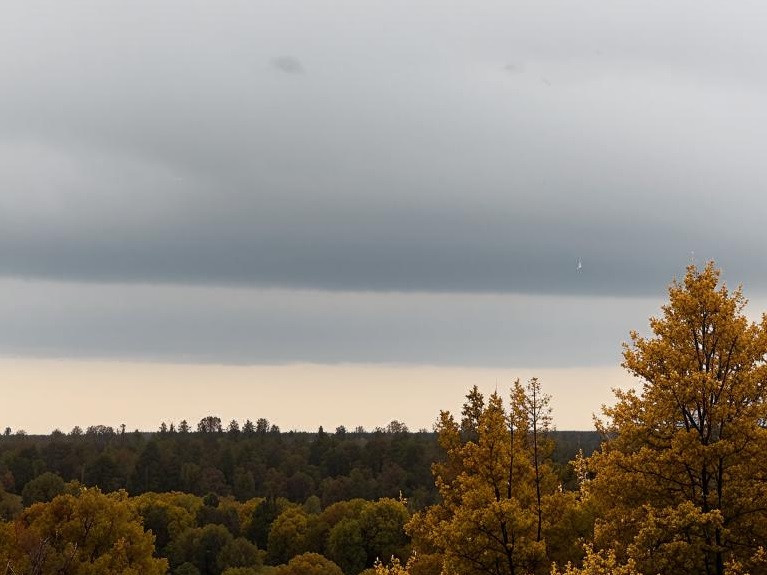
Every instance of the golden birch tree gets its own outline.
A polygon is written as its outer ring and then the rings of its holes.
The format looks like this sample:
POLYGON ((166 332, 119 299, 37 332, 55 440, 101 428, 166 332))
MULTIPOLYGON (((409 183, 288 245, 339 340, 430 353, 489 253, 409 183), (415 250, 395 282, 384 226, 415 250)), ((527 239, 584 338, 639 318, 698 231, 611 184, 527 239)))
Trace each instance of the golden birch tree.
POLYGON ((442 412, 437 427, 439 442, 446 454, 445 460, 434 465, 433 471, 442 502, 414 516, 408 526, 416 550, 421 557, 439 555, 444 575, 520 575, 549 572, 550 565, 545 535, 549 526, 546 510, 574 502, 572 498, 558 490, 558 483, 548 456, 550 452, 545 434, 550 424, 548 397, 543 394, 536 379, 525 386, 517 382, 512 391, 509 410, 496 392, 486 402, 475 386, 468 396, 460 425, 449 412, 442 412))
POLYGON ((719 282, 720 273, 710 262, 703 270, 690 265, 683 280, 671 283, 668 303, 662 307, 662 316, 650 319, 651 336, 645 338, 632 331, 630 343, 624 345, 624 367, 643 382, 641 390, 616 391, 617 404, 604 410, 608 422, 601 425, 607 439, 602 451, 592 456, 588 464, 595 476, 587 488, 599 517, 595 530, 596 547, 610 550, 618 560, 643 573, 724 574, 729 563, 754 574, 767 572, 756 558, 767 537, 767 366, 767 317, 754 324, 744 314, 745 299, 740 288, 731 292, 719 282))

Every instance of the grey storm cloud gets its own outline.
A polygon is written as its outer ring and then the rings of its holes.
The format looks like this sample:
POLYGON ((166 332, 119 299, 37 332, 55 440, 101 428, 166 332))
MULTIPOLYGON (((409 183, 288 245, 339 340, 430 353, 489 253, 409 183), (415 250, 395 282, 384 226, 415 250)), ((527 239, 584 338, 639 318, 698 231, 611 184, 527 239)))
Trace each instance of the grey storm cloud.
POLYGON ((141 359, 165 362, 237 364, 332 363, 419 364, 449 366, 499 367, 575 367, 618 364, 622 343, 631 328, 645 329, 648 314, 657 311, 658 301, 649 299, 576 297, 572 298, 487 294, 367 293, 240 288, 62 283, 41 281, 0 280, 0 316, 4 328, 0 332, 0 351, 6 356, 125 360, 141 359))
POLYGON ((315 2, 142 2, 76 2, 63 9, 55 2, 4 1, 0 25, 0 276, 51 280, 226 285, 350 291, 469 292, 656 296, 673 275, 681 273, 693 250, 699 259, 717 258, 730 277, 760 289, 767 286, 767 268, 756 264, 767 256, 764 138, 767 133, 764 4, 579 1, 578 6, 545 1, 523 2, 337 2, 331 10, 315 2))

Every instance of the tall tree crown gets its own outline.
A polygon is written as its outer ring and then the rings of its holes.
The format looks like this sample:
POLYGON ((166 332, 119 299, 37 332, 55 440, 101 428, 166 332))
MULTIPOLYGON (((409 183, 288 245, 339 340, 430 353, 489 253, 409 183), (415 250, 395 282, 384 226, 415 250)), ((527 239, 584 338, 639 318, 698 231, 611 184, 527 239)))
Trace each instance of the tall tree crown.
POLYGON ((763 472, 767 447, 767 404, 764 385, 767 380, 767 317, 753 323, 745 315, 746 300, 740 287, 731 292, 720 280, 720 273, 711 261, 702 270, 691 264, 682 281, 674 281, 669 288, 669 300, 659 317, 650 319, 651 336, 645 338, 632 331, 630 343, 624 344, 624 367, 643 382, 640 392, 616 390, 617 404, 603 410, 608 419, 609 442, 589 462, 596 477, 588 488, 599 515, 594 537, 600 546, 615 550, 623 561, 636 561, 643 572, 706 573, 724 574, 726 565, 735 561, 764 573, 764 565, 758 567, 752 559, 767 536, 767 497, 763 472))

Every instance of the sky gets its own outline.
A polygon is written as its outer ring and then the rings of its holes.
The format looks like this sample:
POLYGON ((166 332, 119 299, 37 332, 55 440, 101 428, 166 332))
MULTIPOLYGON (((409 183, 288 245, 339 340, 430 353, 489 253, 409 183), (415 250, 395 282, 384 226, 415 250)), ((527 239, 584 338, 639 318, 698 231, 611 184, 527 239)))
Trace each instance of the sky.
POLYGON ((659 311, 668 283, 690 264, 715 259, 729 285, 743 284, 754 316, 767 296, 766 166, 761 149, 767 132, 767 37, 763 33, 767 7, 758 2, 584 0, 575 4, 559 1, 317 1, 76 0, 64 6, 52 0, 5 0, 0 7, 0 327, 0 424, 40 432, 98 423, 147 429, 213 412, 225 419, 266 417, 286 429, 385 424, 392 419, 429 429, 441 409, 458 409, 468 387, 504 391, 515 378, 537 375, 554 398, 555 422, 560 429, 587 429, 613 387, 633 384, 620 367, 621 342, 659 311))

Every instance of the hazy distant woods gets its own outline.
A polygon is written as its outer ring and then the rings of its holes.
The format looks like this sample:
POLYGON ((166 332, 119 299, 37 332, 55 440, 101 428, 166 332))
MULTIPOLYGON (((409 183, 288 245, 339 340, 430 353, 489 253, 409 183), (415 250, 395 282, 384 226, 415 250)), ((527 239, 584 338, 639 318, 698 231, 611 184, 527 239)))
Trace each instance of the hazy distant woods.
MULTIPOLYGON (((422 431, 413 433, 397 421, 373 432, 347 431, 343 426, 328 434, 321 427, 316 433, 282 432, 264 418, 240 425, 233 421, 224 429, 219 418, 210 415, 191 427, 183 420, 179 426, 162 424, 160 431, 153 433, 128 432, 99 424, 65 434, 56 432, 48 436, 6 435, 0 439, 0 486, 8 493, 24 495, 28 484, 41 475, 52 472, 66 481, 76 480, 87 486, 98 486, 106 492, 125 488, 131 493, 181 491, 199 495, 214 493, 243 501, 256 497, 279 498, 301 503, 316 495, 325 506, 343 500, 355 498, 373 499, 405 495, 415 509, 434 502, 437 493, 429 466, 441 456, 435 433, 422 431)), ((564 482, 575 482, 569 463, 580 448, 589 453, 599 445, 597 432, 556 432, 558 447, 556 455, 564 482)))
POLYGON ((683 280, 670 284, 668 301, 644 338, 634 331, 624 349, 624 367, 639 379, 638 391, 616 391, 616 404, 605 410, 596 432, 554 432, 548 396, 541 381, 514 382, 507 392, 485 396, 475 387, 469 391, 460 414, 441 412, 433 433, 411 433, 398 421, 371 433, 338 429, 331 433, 283 433, 263 419, 224 427, 218 417, 208 416, 192 428, 184 422, 147 435, 99 426, 36 437, 10 433, 0 438, 0 566, 9 574, 62 575, 134 574, 213 575, 474 575, 540 575, 767 574, 767 315, 755 324, 744 317, 744 295, 720 284, 718 270, 710 263, 703 270, 690 265, 683 280))

